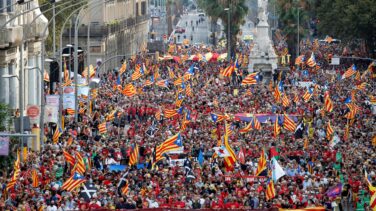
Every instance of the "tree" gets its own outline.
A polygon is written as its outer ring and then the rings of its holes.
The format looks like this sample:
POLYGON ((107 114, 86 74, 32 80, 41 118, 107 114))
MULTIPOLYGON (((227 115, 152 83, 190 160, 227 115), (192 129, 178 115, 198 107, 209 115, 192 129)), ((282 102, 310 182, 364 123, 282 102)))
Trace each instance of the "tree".
POLYGON ((293 52, 296 52, 297 48, 298 38, 298 32, 301 41, 308 35, 309 27, 309 18, 310 16, 308 11, 313 7, 314 1, 307 1, 285 0, 277 0, 276 3, 277 3, 279 18, 279 25, 283 33, 287 39, 286 41, 288 45, 289 50, 294 56, 293 52), (298 31, 298 17, 299 19, 299 32, 298 31))
MULTIPOLYGON (((2 170, 2 174, 4 175, 6 174, 6 170, 7 172, 13 164, 12 164, 14 160, 15 154, 13 153, 16 145, 16 140, 12 139, 11 139, 9 147, 10 151, 10 156, 0 156, 0 169, 2 170)), ((4 104, 0 104, 0 131, 7 131, 7 124, 8 126, 11 122, 11 113, 9 108, 8 105, 4 104)))
MULTIPOLYGON (((56 13, 61 10, 64 9, 60 14, 56 16, 55 21, 56 31, 55 29, 56 39, 56 49, 60 49, 59 42, 59 36, 62 29, 61 29, 63 24, 68 16, 70 15, 73 10, 74 9, 66 9, 62 6, 63 7, 58 7, 59 4, 56 4, 56 13)), ((46 51, 50 54, 52 54, 53 46, 52 48, 53 43, 52 22, 51 23, 48 27, 49 31, 49 34, 47 38, 45 48, 46 46, 46 51)), ((52 16, 52 10, 48 11, 48 10, 52 8, 52 4, 49 4, 41 8, 41 12, 45 15, 48 20, 51 20, 52 16)), ((51 0, 38 0, 40 6, 47 3, 51 0)), ((66 28, 70 27, 69 22, 66 27, 66 28)))
POLYGON ((231 54, 234 55, 235 49, 236 49, 237 37, 240 31, 240 26, 246 23, 244 19, 248 13, 248 8, 246 5, 246 0, 238 0, 234 1, 228 0, 198 0, 198 4, 200 8, 201 8, 205 11, 207 15, 211 17, 213 21, 216 21, 219 17, 224 24, 224 31, 228 41, 228 27, 230 27, 231 54), (228 22, 228 11, 224 10, 226 8, 230 8, 230 16, 231 14, 230 22, 228 22))
POLYGON ((372 0, 352 1, 354 0, 338 0, 334 1, 328 0, 321 0, 320 5, 317 9, 317 16, 319 19, 318 30, 321 36, 329 35, 335 38, 340 39, 345 42, 349 42, 358 39, 362 39, 366 41, 366 45, 371 55, 376 53, 371 51, 375 49, 376 35, 376 1, 372 0))
POLYGON ((6 126, 9 125, 10 121, 10 110, 8 106, 9 105, 3 104, 0 103, 0 131, 5 131, 7 130, 6 126))

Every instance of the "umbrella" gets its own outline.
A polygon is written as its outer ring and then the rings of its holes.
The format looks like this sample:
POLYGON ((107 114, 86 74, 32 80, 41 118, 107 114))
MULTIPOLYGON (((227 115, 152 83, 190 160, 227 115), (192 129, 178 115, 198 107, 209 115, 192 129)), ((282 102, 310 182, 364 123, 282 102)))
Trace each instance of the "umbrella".
POLYGON ((218 53, 214 53, 212 56, 212 57, 210 61, 217 61, 219 57, 219 54, 218 53))
POLYGON ((209 53, 206 53, 205 56, 206 61, 210 61, 212 59, 213 55, 210 51, 209 53))
POLYGON ((224 54, 220 54, 217 60, 220 61, 225 60, 227 57, 227 53, 222 53, 224 54))
POLYGON ((173 60, 174 58, 172 56, 168 55, 166 56, 165 57, 164 55, 163 60, 167 61, 168 60, 173 60))
POLYGON ((191 55, 187 60, 191 60, 189 61, 195 60, 193 59, 197 56, 194 55, 191 55))
POLYGON ((173 60, 176 62, 180 63, 181 61, 180 57, 176 56, 173 56, 173 60))

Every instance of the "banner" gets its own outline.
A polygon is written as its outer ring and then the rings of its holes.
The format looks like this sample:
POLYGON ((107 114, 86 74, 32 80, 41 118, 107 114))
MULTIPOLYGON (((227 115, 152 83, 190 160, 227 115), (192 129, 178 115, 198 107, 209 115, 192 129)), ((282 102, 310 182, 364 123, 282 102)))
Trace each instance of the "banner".
POLYGON ((59 106, 59 102, 60 96, 58 95, 47 95, 46 98, 46 105, 57 106, 59 106))
POLYGON ((64 94, 63 99, 63 109, 65 109, 70 108, 75 109, 75 98, 74 94, 64 94))
POLYGON ((40 120, 40 107, 37 105, 27 105, 27 116, 29 117, 31 125, 32 124, 39 124, 40 120))
POLYGON ((231 183, 233 178, 241 178, 246 180, 246 182, 251 183, 258 182, 262 182, 262 183, 266 181, 267 179, 267 177, 261 176, 256 176, 240 175, 226 175, 224 176, 225 178, 225 182, 229 182, 231 183))
POLYGON ((46 105, 45 107, 45 111, 44 122, 51 122, 58 123, 59 110, 58 107, 49 105, 46 105))
POLYGON ((8 156, 9 154, 9 136, 3 136, 1 133, 0 136, 0 156, 8 156))
POLYGON ((77 92, 78 96, 85 95, 83 96, 88 96, 89 94, 90 89, 89 86, 79 86, 77 92))
POLYGON ((75 91, 75 87, 73 86, 66 86, 68 87, 64 87, 63 90, 63 94, 66 95, 73 94, 74 96, 75 91))

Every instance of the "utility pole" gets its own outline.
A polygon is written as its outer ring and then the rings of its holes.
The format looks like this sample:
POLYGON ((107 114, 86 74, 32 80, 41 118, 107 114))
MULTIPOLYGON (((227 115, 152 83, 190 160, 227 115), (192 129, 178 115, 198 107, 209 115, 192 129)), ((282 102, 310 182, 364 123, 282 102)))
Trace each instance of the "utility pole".
POLYGON ((301 8, 297 7, 297 31, 298 29, 297 34, 297 46, 296 53, 296 57, 298 57, 300 53, 300 48, 299 50, 300 46, 300 9, 301 8))
MULTIPOLYGON (((24 68, 23 54, 24 46, 23 41, 20 46, 20 60, 19 79, 19 99, 20 121, 20 133, 23 134, 24 130, 24 101, 23 103, 24 98, 23 94, 24 78, 23 74, 24 68)), ((25 138, 21 137, 21 149, 23 149, 24 141, 24 139, 25 138)), ((20 154, 20 157, 22 163, 23 161, 23 150, 20 154)), ((43 77, 42 75, 42 79, 43 81, 43 77)))
POLYGON ((56 0, 51 0, 52 4, 52 8, 53 18, 52 23, 53 21, 53 57, 55 57, 56 49, 56 44, 55 37, 56 31, 55 16, 55 4, 56 0))

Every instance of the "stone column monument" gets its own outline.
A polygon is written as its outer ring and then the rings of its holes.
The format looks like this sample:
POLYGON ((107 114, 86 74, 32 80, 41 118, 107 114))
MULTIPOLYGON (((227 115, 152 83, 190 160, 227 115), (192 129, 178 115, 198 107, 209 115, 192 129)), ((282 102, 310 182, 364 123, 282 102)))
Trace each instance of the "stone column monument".
POLYGON ((253 40, 254 45, 250 53, 249 72, 262 72, 265 78, 271 77, 273 70, 277 68, 278 58, 274 50, 272 41, 270 35, 270 27, 268 23, 268 16, 266 12, 267 10, 268 0, 258 0, 258 16, 259 22, 256 27, 256 32, 254 38, 254 42, 253 40))

